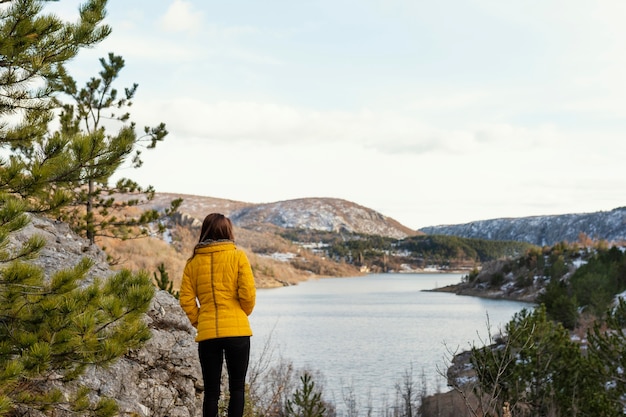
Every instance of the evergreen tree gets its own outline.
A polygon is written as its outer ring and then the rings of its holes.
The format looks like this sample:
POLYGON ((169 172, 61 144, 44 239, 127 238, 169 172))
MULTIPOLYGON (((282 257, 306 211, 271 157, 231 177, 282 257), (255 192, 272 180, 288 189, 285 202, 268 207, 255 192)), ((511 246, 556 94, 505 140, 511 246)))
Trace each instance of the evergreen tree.
POLYGON ((97 236, 108 236, 125 238, 141 236, 148 234, 147 224, 156 224, 162 230, 159 220, 175 211, 183 200, 174 200, 164 214, 153 210, 128 210, 133 206, 148 202, 155 195, 152 186, 144 189, 131 179, 120 179, 113 187, 108 184, 111 177, 124 163, 130 162, 134 168, 142 165, 140 147, 151 149, 168 134, 164 124, 144 128, 144 133, 139 137, 127 111, 138 88, 136 84, 120 95, 113 85, 124 65, 124 59, 113 54, 100 61, 102 68, 98 77, 91 78, 84 88, 78 89, 75 80, 67 73, 64 64, 76 55, 80 48, 90 46, 105 38, 111 32, 107 26, 97 24, 103 19, 106 0, 91 0, 80 8, 81 21, 74 24, 63 23, 57 17, 42 14, 44 1, 12 0, 0 13, 0 130, 0 146, 11 149, 11 156, 3 161, 3 169, 0 173, 0 188, 29 201, 30 211, 55 213, 70 224, 74 230, 86 236, 93 245, 97 236), (62 106, 59 131, 50 134, 47 128, 56 115, 51 111, 59 106, 63 97, 71 99, 62 106), (104 129, 105 120, 110 128, 115 121, 122 126, 113 134, 104 129))
POLYGON ((48 212, 60 209, 73 200, 72 190, 66 187, 82 177, 84 170, 93 160, 86 157, 81 160, 70 151, 73 138, 60 132, 50 135, 47 126, 54 116, 54 88, 66 75, 63 65, 83 48, 96 44, 109 34, 110 29, 101 23, 105 15, 106 0, 85 0, 76 23, 68 23, 43 12, 44 0, 0 0, 0 146, 5 156, 0 162, 0 415, 26 415, 35 410, 52 413, 59 408, 73 411, 79 415, 114 415, 115 403, 109 399, 91 404, 87 389, 78 387, 69 399, 54 387, 76 379, 88 366, 109 364, 129 349, 138 346, 150 336, 141 316, 149 304, 155 290, 147 273, 135 274, 123 271, 105 280, 87 277, 93 263, 86 259, 71 268, 54 272, 41 269, 31 261, 46 243, 43 238, 35 236, 20 245, 9 244, 11 234, 25 227, 29 220, 28 212, 48 212))
POLYGON ((600 370, 599 362, 592 357, 584 355, 579 344, 571 340, 569 333, 563 326, 548 319, 544 305, 531 312, 522 309, 506 326, 506 340, 504 345, 498 347, 474 348, 471 353, 471 361, 479 380, 479 389, 476 393, 478 398, 490 397, 493 401, 490 408, 502 411, 505 402, 509 403, 512 415, 523 417, 538 416, 567 416, 574 415, 615 416, 616 409, 605 386, 606 380, 600 370))
POLYGON ((62 128, 58 134, 67 145, 75 164, 81 168, 68 184, 58 184, 72 193, 70 208, 63 211, 62 219, 68 221, 75 231, 85 234, 93 245, 97 236, 130 238, 147 235, 149 224, 157 224, 163 230, 159 220, 175 211, 182 200, 175 200, 163 215, 153 208, 135 213, 128 209, 153 200, 155 190, 150 186, 144 189, 128 178, 121 179, 113 186, 108 185, 110 178, 129 158, 134 168, 141 167, 141 148, 153 149, 168 133, 163 122, 155 127, 145 127, 141 136, 137 135, 135 123, 131 122, 128 110, 137 89, 137 83, 120 94, 114 84, 125 64, 122 57, 110 53, 107 59, 100 58, 102 68, 98 77, 92 77, 83 88, 78 88, 75 80, 62 67, 52 87, 71 99, 71 103, 64 104, 60 119, 62 128), (120 129, 113 133, 105 130, 104 121, 110 126, 114 121, 121 124, 120 129))
POLYGON ((615 415, 621 415, 626 406, 626 399, 623 395, 626 391, 626 381, 624 377, 624 369, 626 369, 626 301, 620 296, 616 305, 608 310, 606 321, 599 321, 595 323, 593 328, 589 335, 589 357, 597 363, 596 370, 603 373, 606 382, 605 391, 610 399, 610 404, 616 411, 615 415))
POLYGON ((178 299, 179 297, 179 291, 173 291, 173 281, 170 280, 168 272, 166 271, 164 263, 160 263, 157 268, 159 273, 158 276, 156 272, 153 273, 155 285, 161 290, 164 290, 168 292, 178 299))
POLYGON ((545 306, 547 315, 550 319, 561 323, 566 328, 571 330, 575 328, 577 324, 579 316, 578 309, 578 304, 575 296, 570 295, 571 290, 566 282, 557 278, 552 278, 546 287, 544 292, 537 297, 537 302, 545 306))
POLYGON ((93 263, 85 259, 73 268, 59 271, 47 279, 42 269, 26 262, 14 262, 2 269, 0 278, 0 416, 19 410, 37 409, 45 412, 57 408, 69 409, 79 413, 94 413, 98 415, 112 415, 115 411, 115 403, 111 400, 103 400, 96 404, 90 404, 88 398, 89 390, 78 389, 72 398, 64 398, 60 390, 50 386, 55 382, 63 384, 74 380, 82 374, 88 365, 107 365, 131 349, 137 347, 151 336, 140 316, 148 309, 154 289, 146 273, 134 275, 127 271, 123 271, 106 280, 96 280, 85 286, 86 275, 93 263))
POLYGON ((291 417, 322 417, 325 415, 326 409, 325 405, 321 397, 321 392, 315 388, 315 384, 310 373, 306 372, 301 376, 302 387, 296 390, 291 399, 287 401, 285 415, 291 417))
POLYGON ((32 0, 4 0, 0 12, 0 148, 11 153, 0 160, 0 191, 19 199, 32 211, 48 211, 66 205, 69 196, 64 190, 52 189, 49 185, 73 178, 80 169, 66 151, 67 140, 57 135, 46 139, 49 122, 53 120, 55 103, 52 98, 54 91, 48 81, 56 79, 62 71, 62 65, 76 55, 81 48, 92 46, 106 37, 110 32, 110 27, 99 24, 104 17, 106 0, 90 0, 80 7, 80 19, 75 23, 66 23, 52 15, 47 15, 42 12, 44 2, 32 0))

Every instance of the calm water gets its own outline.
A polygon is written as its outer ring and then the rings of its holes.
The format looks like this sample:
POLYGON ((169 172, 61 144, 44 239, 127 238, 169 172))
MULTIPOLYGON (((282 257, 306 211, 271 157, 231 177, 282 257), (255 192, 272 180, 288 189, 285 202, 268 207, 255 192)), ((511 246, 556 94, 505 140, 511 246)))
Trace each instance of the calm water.
POLYGON ((296 286, 258 290, 257 304, 251 318, 251 324, 255 335, 252 340, 252 360, 256 359, 265 342, 271 337, 270 345, 286 360, 291 361, 297 367, 322 372, 325 395, 339 406, 342 400, 342 392, 349 388, 360 398, 393 398, 394 386, 402 381, 403 375, 412 370, 416 381, 421 381, 421 374, 425 376, 428 393, 447 390, 445 380, 438 372, 446 369, 450 351, 467 349, 472 343, 481 344, 481 340, 486 340, 488 318, 493 334, 516 313, 530 304, 499 300, 490 300, 444 293, 423 291, 460 282, 462 274, 375 274, 362 277, 322 279, 305 282, 296 286))

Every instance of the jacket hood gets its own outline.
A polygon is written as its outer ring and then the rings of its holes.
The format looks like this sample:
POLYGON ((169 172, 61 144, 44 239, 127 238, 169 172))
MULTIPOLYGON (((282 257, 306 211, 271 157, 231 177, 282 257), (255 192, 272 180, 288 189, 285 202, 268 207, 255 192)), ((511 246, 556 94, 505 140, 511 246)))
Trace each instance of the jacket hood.
POLYGON ((205 253, 218 251, 227 249, 231 249, 235 248, 235 243, 231 240, 223 239, 225 240, 206 240, 202 242, 197 244, 194 249, 194 253, 205 253))

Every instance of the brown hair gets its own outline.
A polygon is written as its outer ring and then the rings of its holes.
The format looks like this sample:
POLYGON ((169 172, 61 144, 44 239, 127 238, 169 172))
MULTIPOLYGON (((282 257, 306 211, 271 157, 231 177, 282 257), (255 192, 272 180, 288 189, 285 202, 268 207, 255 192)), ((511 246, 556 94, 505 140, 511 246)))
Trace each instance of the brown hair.
POLYGON ((200 243, 206 240, 234 240, 233 228, 231 220, 222 214, 218 213, 211 213, 204 218, 198 243, 200 243))
POLYGON ((235 240, 235 236, 233 234, 233 225, 229 218, 219 213, 212 213, 205 217, 202 223, 202 228, 200 231, 200 238, 197 243, 201 243, 207 240, 235 240))
POLYGON ((198 242, 194 248, 191 257, 187 260, 190 261, 195 255, 197 248, 202 246, 202 242, 209 240, 229 240, 234 241, 233 229, 231 220, 222 214, 218 213, 211 213, 205 217, 201 229, 200 236, 198 242))

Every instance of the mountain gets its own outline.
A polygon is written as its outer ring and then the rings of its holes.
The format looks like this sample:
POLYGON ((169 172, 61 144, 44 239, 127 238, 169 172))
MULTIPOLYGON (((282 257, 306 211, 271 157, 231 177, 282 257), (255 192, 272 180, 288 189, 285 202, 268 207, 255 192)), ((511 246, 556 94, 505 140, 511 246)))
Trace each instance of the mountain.
POLYGON ((333 198, 305 198, 259 204, 241 202, 216 198, 191 195, 164 193, 156 193, 153 204, 155 208, 162 209, 168 206, 170 201, 176 198, 182 198, 183 202, 179 210, 182 215, 196 219, 201 222, 206 215, 213 212, 219 212, 229 217, 235 225, 242 228, 258 230, 273 226, 285 229, 296 229, 339 233, 343 232, 359 234, 376 235, 398 239, 423 234, 401 224, 397 221, 373 210, 349 201, 333 198))
POLYGON ((443 225, 421 228, 420 232, 430 235, 448 235, 469 238, 496 240, 511 240, 525 242, 540 246, 550 246, 563 241, 572 242, 580 241, 581 235, 596 240, 605 240, 609 242, 626 241, 626 206, 608 211, 589 213, 537 216, 517 218, 501 218, 477 221, 456 225, 443 225))
POLYGON ((400 239, 418 234, 413 230, 386 216, 373 210, 345 200, 330 198, 304 198, 265 204, 260 204, 244 207, 236 210, 229 215, 235 225, 248 228, 258 224, 272 224, 279 227, 289 229, 301 229, 334 232, 338 233, 343 232, 360 234, 375 235, 400 239))
POLYGON ((157 210, 165 209, 173 199, 181 198, 183 202, 177 214, 171 218, 164 236, 157 233, 147 239, 133 242, 103 241, 99 243, 119 266, 135 270, 155 271, 163 264, 177 287, 186 260, 193 251, 202 221, 208 213, 221 212, 234 221, 236 242, 250 255, 259 287, 290 285, 318 276, 353 276, 368 272, 393 272, 433 270, 470 270, 491 260, 515 256, 525 253, 531 245, 545 246, 564 241, 579 242, 582 233, 589 238, 613 241, 626 239, 626 208, 616 209, 610 212, 486 220, 461 225, 435 226, 415 231, 376 211, 345 200, 333 198, 306 198, 259 204, 203 196, 166 193, 157 193, 150 204, 157 210))
POLYGON ((379 233, 387 239, 397 239, 408 236, 416 236, 417 232, 375 211, 344 200, 327 198, 300 199, 266 204, 257 204, 203 196, 172 193, 157 193, 145 208, 163 210, 169 206, 171 201, 179 198, 183 200, 177 214, 171 217, 164 235, 155 231, 149 238, 132 241, 121 241, 103 238, 98 243, 116 263, 116 267, 137 270, 157 271, 158 266, 163 263, 177 289, 186 260, 190 256, 197 241, 200 226, 207 213, 220 212, 232 219, 235 227, 235 240, 249 255, 259 287, 290 285, 316 277, 327 277, 354 276, 362 274, 362 268, 350 262, 342 262, 327 256, 319 245, 327 246, 329 238, 359 237, 364 234, 379 233))

